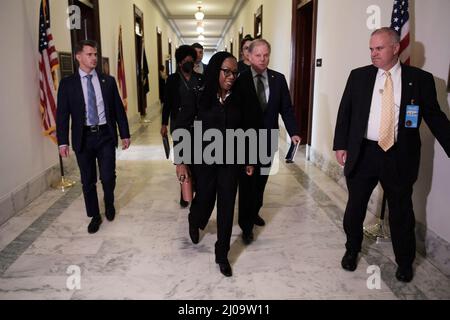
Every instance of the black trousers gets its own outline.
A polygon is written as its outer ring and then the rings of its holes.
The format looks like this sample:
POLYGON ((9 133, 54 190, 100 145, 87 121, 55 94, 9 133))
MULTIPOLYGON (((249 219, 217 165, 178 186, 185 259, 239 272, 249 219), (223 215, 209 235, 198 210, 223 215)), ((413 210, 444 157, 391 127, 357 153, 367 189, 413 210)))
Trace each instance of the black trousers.
POLYGON ((91 132, 86 128, 83 137, 83 144, 81 152, 76 152, 76 156, 80 172, 87 215, 89 217, 99 216, 100 213, 96 186, 97 180, 97 161, 98 163, 99 171, 104 193, 104 201, 106 210, 114 205, 114 193, 116 177, 115 170, 115 143, 106 125, 100 127, 99 132, 91 132))
POLYGON ((217 241, 215 244, 215 250, 216 262, 223 263, 228 261, 228 255, 233 224, 235 202, 237 191, 239 173, 242 169, 242 166, 236 165, 193 165, 194 174, 196 179, 196 192, 190 208, 189 219, 189 223, 193 226, 203 230, 207 225, 215 205, 217 198, 217 241))
MULTIPOLYGON (((261 175, 261 166, 256 166, 253 175, 249 176, 244 172, 240 173, 239 184, 239 196, 238 219, 239 226, 240 226, 244 233, 248 233, 252 232, 255 219, 259 213, 260 210, 263 205, 263 198, 265 189, 269 176, 270 175, 261 175)), ((268 171, 271 167, 266 167, 268 171)))
POLYGON ((376 142, 364 140, 361 149, 360 157, 353 172, 346 179, 349 196, 344 218, 344 228, 347 238, 346 249, 359 252, 363 239, 363 225, 369 200, 373 190, 379 181, 387 198, 389 212, 389 222, 393 247, 397 264, 401 266, 411 266, 415 258, 416 243, 415 238, 415 220, 412 202, 413 183, 402 180, 398 173, 396 157, 396 145, 385 153, 376 142))

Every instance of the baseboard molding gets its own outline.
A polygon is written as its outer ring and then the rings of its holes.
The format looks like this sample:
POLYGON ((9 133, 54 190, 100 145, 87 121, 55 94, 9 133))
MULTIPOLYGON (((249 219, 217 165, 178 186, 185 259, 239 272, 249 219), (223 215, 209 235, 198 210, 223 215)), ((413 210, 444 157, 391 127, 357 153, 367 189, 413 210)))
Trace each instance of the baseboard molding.
MULTIPOLYGON (((423 223, 416 221, 416 242, 418 252, 424 256, 443 273, 448 276, 450 276, 450 243, 440 237, 431 230, 426 227, 423 223)), ((342 168, 339 165, 334 159, 328 159, 312 148, 308 146, 307 153, 308 160, 317 167, 346 190, 347 190, 342 168)), ((381 188, 377 187, 372 194, 368 207, 368 212, 375 216, 379 214, 382 201, 382 192, 381 188)))
MULTIPOLYGON (((0 226, 27 206, 34 200, 50 188, 52 184, 60 180, 61 178, 60 167, 59 162, 37 176, 19 187, 14 191, 8 194, 0 199, 0 226)), ((64 161, 64 166, 65 174, 69 174, 77 168, 75 157, 70 157, 64 161)))

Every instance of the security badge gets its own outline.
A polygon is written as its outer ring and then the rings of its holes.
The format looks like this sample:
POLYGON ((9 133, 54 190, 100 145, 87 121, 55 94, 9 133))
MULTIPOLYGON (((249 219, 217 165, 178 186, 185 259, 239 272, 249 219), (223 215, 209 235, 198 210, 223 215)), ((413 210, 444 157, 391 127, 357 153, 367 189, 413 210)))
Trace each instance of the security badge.
POLYGON ((411 104, 406 106, 406 110, 405 125, 406 128, 417 128, 418 126, 419 106, 414 104, 414 100, 411 100, 411 104))

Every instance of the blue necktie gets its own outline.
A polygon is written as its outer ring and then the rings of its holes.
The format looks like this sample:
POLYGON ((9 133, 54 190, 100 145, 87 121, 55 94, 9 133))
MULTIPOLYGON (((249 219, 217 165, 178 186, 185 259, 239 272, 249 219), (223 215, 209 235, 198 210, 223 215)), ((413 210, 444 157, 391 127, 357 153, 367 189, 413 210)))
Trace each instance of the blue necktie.
POLYGON ((99 121, 98 111, 97 106, 96 96, 93 84, 92 83, 92 75, 88 75, 86 76, 87 80, 87 87, 88 103, 87 101, 88 109, 88 114, 87 116, 89 125, 98 125, 99 121))

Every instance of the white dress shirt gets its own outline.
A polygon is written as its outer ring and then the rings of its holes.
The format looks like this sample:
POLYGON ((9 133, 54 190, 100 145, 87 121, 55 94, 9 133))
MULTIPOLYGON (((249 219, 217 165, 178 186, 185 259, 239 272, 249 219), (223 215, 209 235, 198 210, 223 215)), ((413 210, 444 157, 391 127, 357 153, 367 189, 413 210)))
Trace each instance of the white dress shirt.
MULTIPOLYGON (((96 96, 96 100, 99 119, 99 125, 103 125, 106 124, 105 108, 101 88, 98 76, 95 69, 91 72, 92 78, 92 82, 96 96)), ((79 74, 80 74, 83 92, 85 104, 86 120, 86 125, 93 125, 88 122, 88 107, 86 102, 88 101, 87 82, 87 73, 80 69, 79 70, 79 74)))
MULTIPOLYGON (((369 119, 366 133, 366 137, 368 140, 379 141, 379 133, 381 118, 381 113, 382 95, 386 79, 385 70, 379 69, 376 77, 370 110, 369 119)), ((401 68, 400 61, 389 70, 393 83, 395 110, 395 141, 397 141, 398 131, 399 114, 401 101, 402 80, 401 79, 401 68)))

